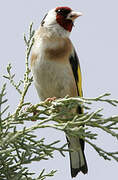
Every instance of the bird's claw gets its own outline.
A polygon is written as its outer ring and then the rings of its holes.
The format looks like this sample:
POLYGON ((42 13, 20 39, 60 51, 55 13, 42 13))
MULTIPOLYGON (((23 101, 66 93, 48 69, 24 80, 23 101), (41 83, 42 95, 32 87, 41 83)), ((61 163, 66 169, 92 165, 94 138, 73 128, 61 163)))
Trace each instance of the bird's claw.
POLYGON ((52 98, 47 98, 45 101, 51 102, 57 99, 55 98, 57 97, 50 97, 52 98))

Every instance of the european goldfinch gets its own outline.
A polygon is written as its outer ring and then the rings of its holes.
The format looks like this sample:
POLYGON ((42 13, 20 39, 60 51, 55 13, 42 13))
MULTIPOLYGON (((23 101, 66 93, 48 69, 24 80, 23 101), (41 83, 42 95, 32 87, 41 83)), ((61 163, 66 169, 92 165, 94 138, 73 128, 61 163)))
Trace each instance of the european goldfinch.
MULTIPOLYGON (((62 98, 68 95, 72 97, 75 96, 82 96, 81 73, 80 69, 79 60, 76 53, 73 45, 69 37, 71 31, 74 24, 74 20, 78 17, 82 15, 82 13, 73 11, 70 7, 58 7, 51 10, 47 13, 43 19, 39 28, 36 32, 34 38, 34 44, 32 49, 31 62, 31 67, 33 75, 35 86, 37 90, 39 96, 41 100, 45 100, 50 97, 62 98)), ((75 177, 81 170, 85 175, 88 171, 87 165, 84 153, 84 141, 75 137, 68 137, 67 135, 67 139, 70 149, 73 149, 73 152, 70 152, 71 176, 75 177)), ((82 113, 82 108, 78 106, 78 113, 82 113)))

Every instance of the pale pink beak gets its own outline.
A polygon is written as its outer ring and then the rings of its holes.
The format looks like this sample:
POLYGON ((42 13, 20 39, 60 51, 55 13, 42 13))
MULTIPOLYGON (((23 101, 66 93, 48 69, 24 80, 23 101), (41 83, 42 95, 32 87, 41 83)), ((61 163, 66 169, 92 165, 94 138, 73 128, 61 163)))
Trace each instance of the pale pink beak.
POLYGON ((74 21, 77 17, 82 16, 82 13, 80 12, 71 11, 73 12, 69 13, 68 17, 66 18, 71 20, 74 21))

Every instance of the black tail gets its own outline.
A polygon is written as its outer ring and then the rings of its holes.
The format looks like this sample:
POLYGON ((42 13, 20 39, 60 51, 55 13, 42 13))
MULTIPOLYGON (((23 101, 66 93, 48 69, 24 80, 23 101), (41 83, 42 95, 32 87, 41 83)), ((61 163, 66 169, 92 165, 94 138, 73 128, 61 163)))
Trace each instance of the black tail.
POLYGON ((84 141, 79 139, 75 137, 68 137, 67 140, 69 144, 69 149, 71 149, 74 151, 69 153, 70 155, 70 160, 71 172, 71 176, 74 177, 80 172, 84 173, 85 175, 88 171, 88 169, 86 159, 84 153, 84 141))

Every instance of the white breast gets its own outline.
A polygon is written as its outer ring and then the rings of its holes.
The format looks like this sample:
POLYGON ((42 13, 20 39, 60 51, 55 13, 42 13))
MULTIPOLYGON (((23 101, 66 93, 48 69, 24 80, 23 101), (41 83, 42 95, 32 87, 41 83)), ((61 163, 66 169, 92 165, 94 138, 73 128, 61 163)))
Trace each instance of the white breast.
POLYGON ((34 80, 35 85, 39 96, 41 100, 44 100, 49 97, 57 97, 57 98, 66 96, 67 94, 71 96, 72 96, 72 90, 75 85, 74 79, 72 75, 71 68, 69 63, 67 64, 57 62, 48 60, 43 60, 45 59, 42 58, 38 59, 32 69, 34 80))
POLYGON ((59 39, 54 40, 54 41, 45 35, 43 38, 39 36, 37 36, 32 51, 33 54, 36 54, 36 58, 34 63, 32 63, 32 69, 34 81, 38 94, 41 100, 44 100, 49 97, 54 97, 54 96, 58 98, 61 97, 65 97, 66 95, 75 96, 77 95, 76 83, 75 82, 71 66, 68 59, 70 50, 71 51, 72 46, 70 40, 59 39), (48 56, 45 55, 47 55, 46 51, 49 47, 50 48, 55 51, 58 47, 62 50, 57 54, 60 55, 61 52, 64 52, 62 57, 59 56, 58 60, 57 59, 57 55, 52 58, 48 56), (65 59, 67 61, 61 61, 65 59), (64 47, 66 46, 67 48, 64 47))

